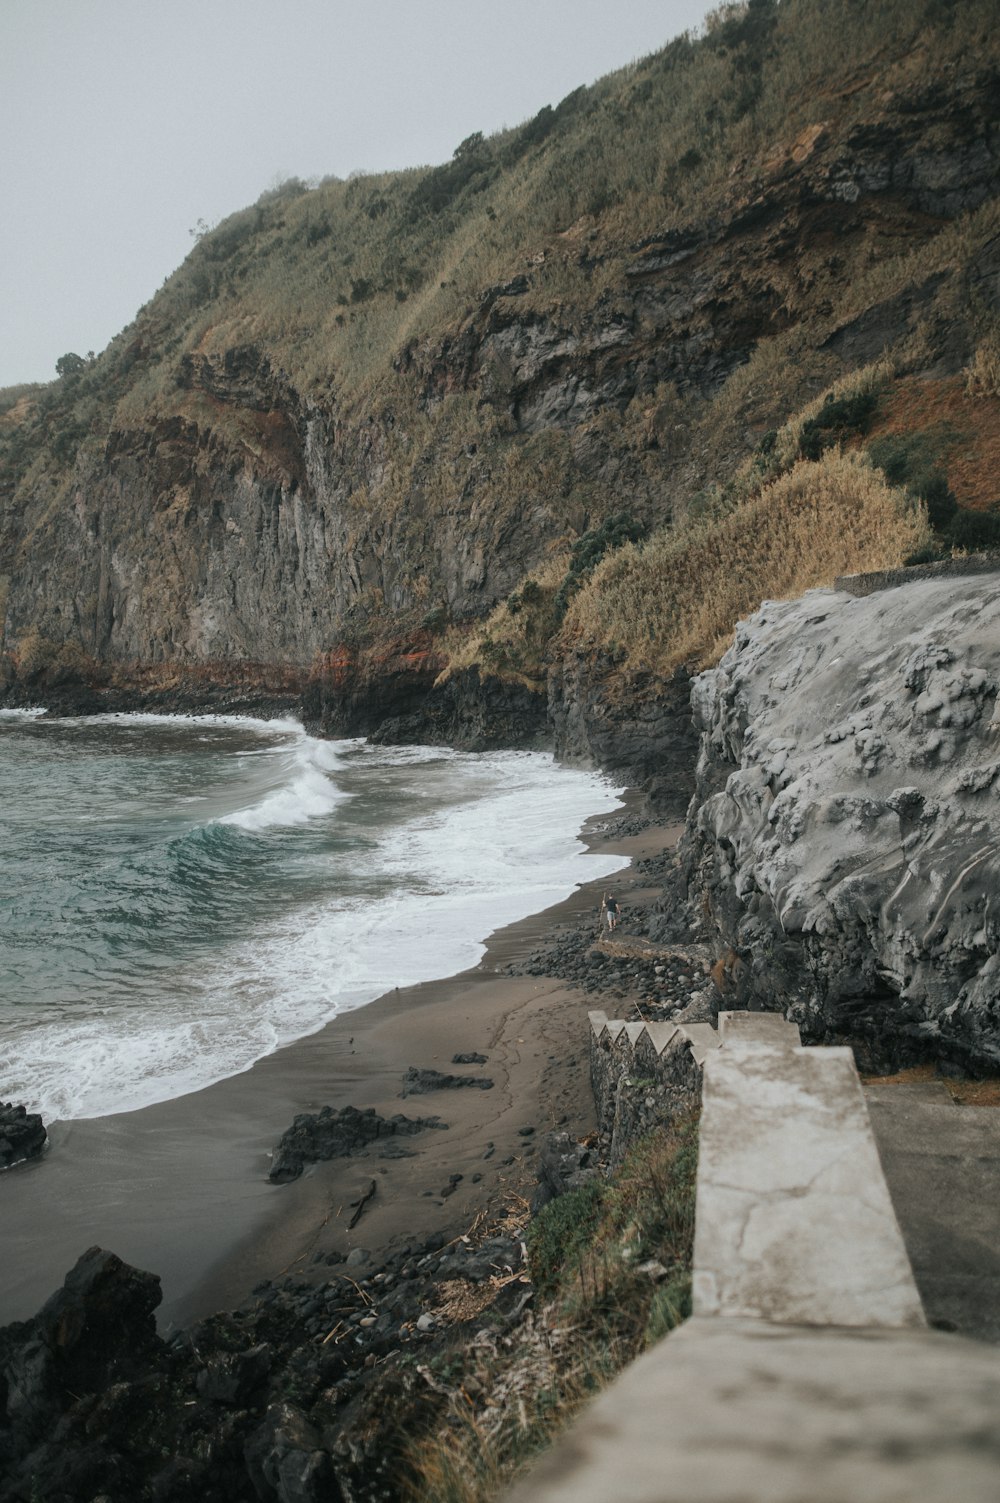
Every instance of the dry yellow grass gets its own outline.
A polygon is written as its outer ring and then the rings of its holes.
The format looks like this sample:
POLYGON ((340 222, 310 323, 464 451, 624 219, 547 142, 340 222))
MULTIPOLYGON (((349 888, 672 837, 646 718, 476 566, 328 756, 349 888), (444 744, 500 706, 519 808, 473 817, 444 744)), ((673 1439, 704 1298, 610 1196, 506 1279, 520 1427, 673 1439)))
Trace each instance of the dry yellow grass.
POLYGON ((686 661, 704 666, 717 659, 728 643, 735 623, 768 598, 791 598, 810 588, 830 585, 839 574, 895 567, 932 540, 925 514, 867 464, 862 456, 831 451, 816 462, 802 461, 722 521, 681 533, 659 532, 643 545, 628 545, 599 565, 587 586, 572 600, 562 632, 562 645, 605 646, 621 653, 623 666, 666 672, 686 661))
POLYGON ((966 392, 972 396, 1000 396, 1000 335, 994 332, 990 334, 980 343, 970 364, 966 371, 966 392))

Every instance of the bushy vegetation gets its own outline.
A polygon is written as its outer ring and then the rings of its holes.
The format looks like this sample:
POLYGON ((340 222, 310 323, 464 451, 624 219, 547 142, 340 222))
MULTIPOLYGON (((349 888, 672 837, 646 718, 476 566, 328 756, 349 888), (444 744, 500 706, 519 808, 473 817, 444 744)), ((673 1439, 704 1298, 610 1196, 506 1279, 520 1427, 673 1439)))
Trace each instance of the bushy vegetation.
POLYGON ((890 485, 904 488, 913 496, 926 504, 929 524, 938 533, 943 532, 954 517, 957 510, 957 502, 948 484, 947 475, 937 462, 937 455, 941 445, 941 436, 924 430, 907 434, 889 434, 868 444, 867 452, 871 462, 882 471, 890 485))
POLYGON ((717 521, 654 534, 644 545, 627 545, 605 561, 570 605, 562 635, 565 645, 615 644, 625 665, 667 672, 681 663, 708 664, 727 646, 736 621, 754 610, 763 598, 791 598, 809 588, 832 585, 836 575, 895 567, 932 540, 924 509, 902 491, 894 489, 859 455, 829 451, 817 462, 802 460, 735 511, 717 521))
POLYGON ((572 546, 566 575, 555 597, 555 610, 559 616, 564 614, 569 602, 605 555, 629 543, 635 543, 645 536, 647 528, 627 513, 619 512, 604 519, 599 526, 584 533, 572 546))
POLYGON ((956 511, 949 523, 945 532, 946 541, 953 550, 966 552, 989 551, 1000 549, 1000 513, 975 511, 963 508, 956 511))
POLYGON ((598 1182, 553 1200, 531 1223, 528 1234, 530 1273, 537 1290, 535 1313, 501 1342, 456 1346, 447 1374, 453 1395, 447 1420, 434 1438, 412 1445, 408 1457, 414 1503, 491 1503, 624 1364, 689 1316, 698 1125, 693 1119, 654 1131, 630 1151, 613 1181, 598 1182))

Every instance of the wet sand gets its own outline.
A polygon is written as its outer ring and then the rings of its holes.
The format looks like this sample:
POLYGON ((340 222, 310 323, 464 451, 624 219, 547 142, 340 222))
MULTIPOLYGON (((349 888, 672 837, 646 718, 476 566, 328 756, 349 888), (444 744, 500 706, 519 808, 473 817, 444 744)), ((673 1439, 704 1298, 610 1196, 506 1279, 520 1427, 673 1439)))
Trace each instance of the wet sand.
MULTIPOLYGON (((554 978, 502 974, 560 926, 592 914, 596 933, 601 892, 612 879, 603 877, 583 884, 564 902, 492 935, 480 965, 452 978, 395 991, 328 1024, 323 1030, 261 1060, 250 1070, 193 1094, 127 1114, 53 1125, 44 1159, 0 1175, 0 1324, 32 1315, 57 1287, 82 1251, 96 1243, 161 1276, 164 1293, 159 1325, 166 1331, 243 1300, 258 1281, 289 1271, 307 1274, 317 1254, 377 1249, 439 1230, 450 1238, 468 1227, 480 1209, 534 1184, 534 1161, 543 1135, 558 1125, 580 1137, 594 1125, 588 1070, 587 998, 554 978), (405 1140, 416 1156, 383 1161, 374 1154, 312 1166, 292 1185, 268 1184, 269 1152, 298 1112, 315 1112, 323 1105, 373 1107, 382 1115, 439 1116, 450 1126, 405 1140), (451 1090, 401 1099, 402 1078, 409 1065, 489 1077, 494 1088, 451 1090), (356 1229, 348 1231, 352 1204, 375 1180, 377 1188, 356 1229), (486 1054, 484 1066, 452 1066, 454 1053, 486 1054), (462 1175, 453 1194, 441 1196, 452 1175, 462 1175)), ((652 827, 636 837, 587 840, 591 849, 642 858, 673 842, 679 829, 652 827)), ((624 871, 613 879, 616 891, 648 899, 639 879, 624 871)))

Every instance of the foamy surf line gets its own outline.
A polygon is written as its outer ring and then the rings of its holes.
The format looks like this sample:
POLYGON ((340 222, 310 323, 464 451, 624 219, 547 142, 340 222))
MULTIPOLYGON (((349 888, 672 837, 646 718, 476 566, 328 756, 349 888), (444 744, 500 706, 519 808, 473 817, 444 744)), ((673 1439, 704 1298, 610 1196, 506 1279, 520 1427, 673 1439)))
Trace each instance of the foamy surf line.
MULTIPOLYGON (((338 1014, 365 1005, 395 988, 452 976, 478 962, 490 934, 566 898, 580 885, 626 866, 626 857, 587 852, 575 833, 588 818, 619 806, 619 791, 598 775, 556 767, 550 757, 509 753, 476 758, 451 755, 448 774, 491 783, 482 796, 427 818, 416 817, 389 833, 382 849, 365 853, 396 886, 376 903, 355 898, 315 905, 221 955, 210 973, 187 978, 186 995, 173 997, 169 1015, 154 1017, 126 1009, 35 1028, 10 1058, 18 1098, 56 1120, 111 1115, 179 1097, 245 1071, 277 1049, 315 1033, 338 1014), (71 1078, 63 1070, 66 1059, 74 1060, 71 1078)), ((394 766, 393 752, 371 749, 375 766, 394 766)))
MULTIPOLYGON (((162 727, 186 730, 199 728, 244 730, 264 737, 285 737, 287 742, 265 747, 260 752, 243 754, 275 756, 290 747, 294 760, 280 786, 266 791, 257 802, 213 819, 211 823, 233 826, 254 833, 275 826, 300 824, 330 812, 346 797, 329 777, 341 764, 341 750, 361 745, 361 739, 330 741, 308 735, 301 722, 289 717, 270 719, 242 715, 138 712, 110 712, 89 717, 64 720, 48 717, 60 725, 100 726, 105 725, 162 727)), ((10 712, 34 717, 48 713, 43 709, 27 712, 10 712)))
MULTIPOLYGON (((202 726, 254 730, 279 733, 306 734, 301 722, 291 717, 269 719, 234 714, 173 712, 116 711, 86 716, 61 717, 49 715, 52 721, 64 726, 77 725, 84 727, 105 724, 192 727, 202 726)), ((14 714, 50 715, 44 707, 38 710, 0 712, 14 714)))

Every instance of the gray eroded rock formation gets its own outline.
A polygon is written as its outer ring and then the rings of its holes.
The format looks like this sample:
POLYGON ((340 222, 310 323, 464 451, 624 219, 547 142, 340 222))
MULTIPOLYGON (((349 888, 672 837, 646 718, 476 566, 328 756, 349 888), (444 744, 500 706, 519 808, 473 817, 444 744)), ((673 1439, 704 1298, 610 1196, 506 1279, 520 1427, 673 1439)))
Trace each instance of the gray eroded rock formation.
POLYGON ((998 915, 1000 808, 1000 575, 915 583, 860 599, 837 591, 813 591, 797 602, 768 603, 738 628, 735 644, 715 669, 696 679, 692 698, 702 733, 697 796, 683 846, 689 884, 707 906, 729 957, 733 1004, 787 1010, 812 1040, 845 1037, 867 1046, 868 1062, 878 1068, 929 1054, 974 1069, 1000 1065, 1000 919, 998 915))

